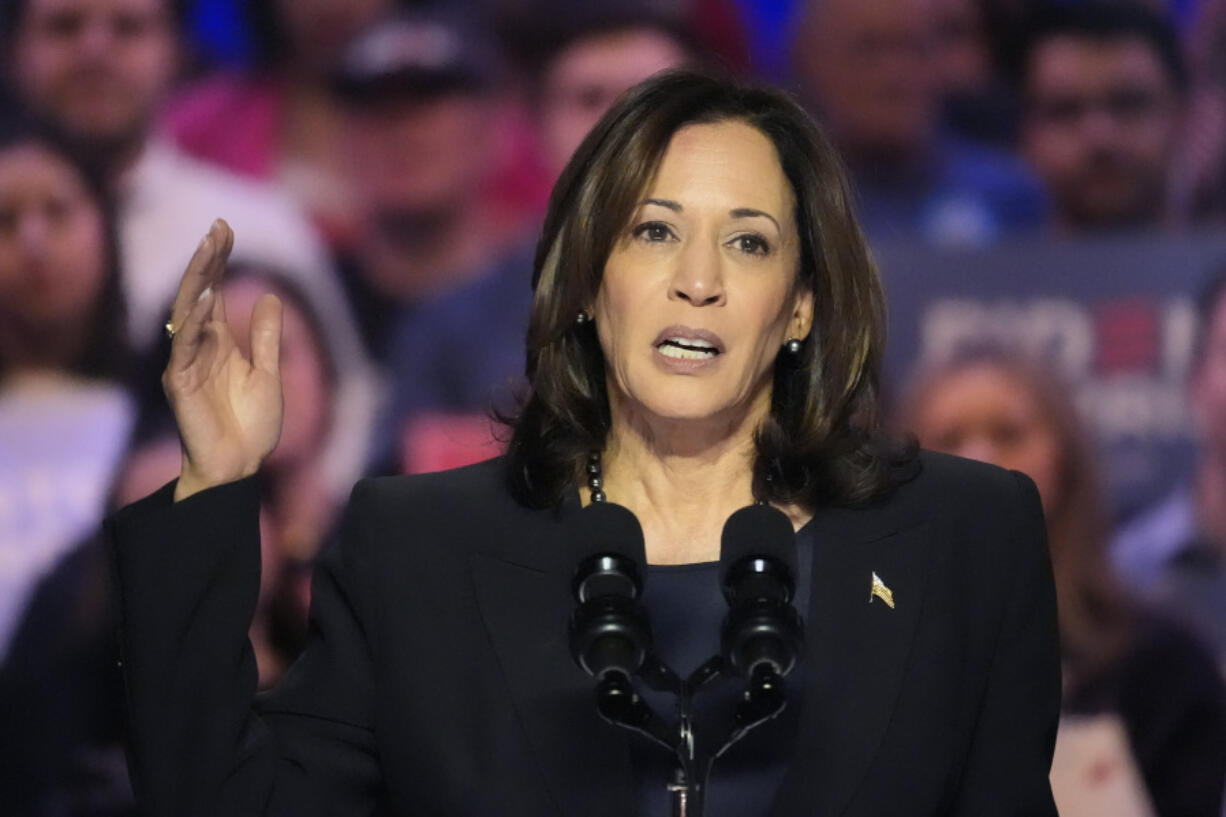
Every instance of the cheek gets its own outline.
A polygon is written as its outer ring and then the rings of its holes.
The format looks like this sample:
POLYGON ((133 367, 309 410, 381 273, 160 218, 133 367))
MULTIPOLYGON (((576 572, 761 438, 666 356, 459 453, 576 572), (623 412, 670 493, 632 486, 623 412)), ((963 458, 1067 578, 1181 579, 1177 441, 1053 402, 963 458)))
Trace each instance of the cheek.
POLYGON ((82 305, 92 304, 102 289, 106 259, 106 249, 101 218, 97 214, 89 213, 81 216, 75 228, 68 230, 56 244, 56 259, 73 280, 73 288, 80 292, 82 305))

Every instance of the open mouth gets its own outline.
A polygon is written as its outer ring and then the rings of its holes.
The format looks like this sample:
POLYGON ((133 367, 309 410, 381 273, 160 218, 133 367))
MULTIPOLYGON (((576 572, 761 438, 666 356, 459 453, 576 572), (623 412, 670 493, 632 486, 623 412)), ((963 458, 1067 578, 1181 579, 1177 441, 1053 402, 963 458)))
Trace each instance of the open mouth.
POLYGON ((712 358, 720 354, 720 350, 713 344, 701 339, 669 337, 657 344, 657 348, 663 356, 679 359, 699 360, 712 358))

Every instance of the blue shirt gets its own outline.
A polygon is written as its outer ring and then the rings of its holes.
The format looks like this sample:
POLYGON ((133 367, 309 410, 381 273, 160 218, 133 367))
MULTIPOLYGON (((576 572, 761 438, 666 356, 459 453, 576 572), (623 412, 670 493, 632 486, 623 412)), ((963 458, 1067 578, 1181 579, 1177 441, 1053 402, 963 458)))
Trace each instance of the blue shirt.
MULTIPOLYGON (((683 678, 720 650, 720 628, 729 609, 721 591, 718 561, 681 565, 650 565, 642 599, 650 617, 656 653, 683 678)), ((758 726, 715 762, 709 781, 704 814, 708 817, 750 817, 767 814, 792 757, 797 735, 798 709, 803 687, 803 664, 799 662, 785 680, 787 707, 774 719, 758 726)), ((667 751, 638 736, 631 737, 632 763, 638 788, 640 817, 667 817, 671 812, 671 794, 667 789, 676 763, 667 751)), ((695 699, 695 732, 721 741, 727 736, 745 681, 735 677, 721 680, 699 692, 695 699)), ((797 534, 797 572, 794 605, 803 618, 808 612, 814 547, 812 525, 805 525, 797 534)), ((669 722, 675 718, 673 696, 647 690, 639 683, 640 694, 669 722)))

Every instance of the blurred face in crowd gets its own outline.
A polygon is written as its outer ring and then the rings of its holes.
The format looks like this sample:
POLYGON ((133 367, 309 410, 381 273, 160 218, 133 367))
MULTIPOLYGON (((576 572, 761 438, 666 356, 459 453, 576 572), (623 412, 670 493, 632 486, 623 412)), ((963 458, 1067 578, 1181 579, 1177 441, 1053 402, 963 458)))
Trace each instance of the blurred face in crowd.
POLYGON ((106 148, 127 147, 140 143, 154 115, 155 108, 172 77, 176 55, 172 18, 165 0, 28 0, 28 9, 17 30, 12 55, 15 85, 23 99, 66 129, 75 138, 88 140, 106 148))
POLYGON ((0 319, 19 322, 36 335, 87 324, 105 282, 107 253, 103 212, 72 164, 36 143, 9 147, 0 153, 0 319))
POLYGON ((277 16, 282 25, 294 62, 318 74, 328 71, 334 66, 346 44, 363 28, 393 6, 392 0, 275 0, 277 16))
POLYGON ((992 58, 984 24, 981 6, 976 0, 931 0, 936 21, 936 31, 933 50, 942 92, 946 94, 979 90, 989 83, 992 77, 992 58))
POLYGON ((352 178, 358 196, 376 220, 386 220, 393 228, 398 220, 410 233, 419 221, 423 226, 448 217, 471 203, 490 174, 493 160, 495 107, 493 100, 476 94, 452 93, 421 99, 392 99, 370 106, 353 109, 349 117, 352 178))
POLYGON ((585 136, 621 93, 657 72, 687 63, 687 53, 684 47, 662 31, 648 28, 613 31, 581 39, 561 51, 546 68, 542 81, 540 121, 546 163, 553 176, 557 176, 585 136))
POLYGON ((1216 457, 1226 457, 1226 294, 1219 297, 1211 316, 1210 324, 1206 329, 1203 353, 1192 374, 1190 385, 1190 400, 1192 413, 1203 445, 1216 457))
MULTIPOLYGON (((281 340, 280 373, 284 398, 284 418, 277 446, 267 459, 271 468, 292 467, 311 461, 323 446, 331 426, 332 385, 329 381, 321 339, 316 337, 310 323, 290 298, 282 297, 283 321, 281 340)), ((223 291, 227 319, 244 354, 249 356, 250 320, 255 303, 263 293, 276 290, 257 278, 239 277, 225 283, 223 291)))
POLYGON ((812 0, 793 46, 793 60, 802 81, 827 126, 852 161, 865 156, 907 156, 924 148, 936 121, 940 81, 934 48, 938 31, 930 0, 812 0))
POLYGON ((1158 222, 1165 212, 1168 172, 1182 119, 1181 97, 1159 58, 1145 41, 1135 38, 1097 40, 1058 35, 1039 44, 1029 58, 1023 137, 1024 153, 1047 186, 1062 226, 1073 229, 1116 228, 1158 222))
POLYGON ((954 369, 925 385, 912 411, 912 429, 923 447, 998 465, 1023 472, 1035 482, 1048 516, 1055 516, 1060 502, 1059 483, 1061 460, 1058 434, 1028 382, 1003 368, 987 363, 954 369))
POLYGON ((795 292, 799 254, 794 194, 768 137, 743 122, 689 125, 675 133, 644 199, 606 263, 594 310, 595 324, 606 361, 611 406, 615 415, 635 420, 721 420, 735 426, 739 419, 763 417, 769 408, 772 367, 786 337, 805 337, 812 314, 812 295, 795 292))

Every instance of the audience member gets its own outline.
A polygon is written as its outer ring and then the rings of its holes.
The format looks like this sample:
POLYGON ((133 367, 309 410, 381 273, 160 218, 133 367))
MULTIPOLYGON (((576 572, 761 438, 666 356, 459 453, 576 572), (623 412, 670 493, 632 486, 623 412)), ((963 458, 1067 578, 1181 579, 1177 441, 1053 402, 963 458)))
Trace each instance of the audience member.
POLYGON ((292 0, 254 0, 244 5, 256 49, 256 65, 244 70, 230 70, 211 76, 173 96, 162 122, 176 141, 187 153, 253 178, 276 182, 302 205, 332 246, 342 246, 352 238, 354 209, 346 172, 347 146, 343 114, 328 83, 344 48, 357 33, 396 5, 396 0, 349 0, 345 2, 296 2, 292 0))
MULTIPOLYGON (((532 294, 530 286, 531 256, 526 246, 497 271, 433 302, 427 313, 399 327, 393 339, 391 358, 395 361, 391 409, 381 438, 389 440, 391 461, 384 470, 414 470, 425 466, 417 449, 443 436, 455 456, 441 460, 455 465, 486 457, 498 446, 486 418, 491 408, 506 411, 513 403, 517 386, 521 384, 524 341, 532 294), (438 414, 459 415, 442 424, 438 414)), ((672 18, 646 10, 642 4, 631 3, 614 8, 582 8, 562 14, 540 40, 530 79, 534 108, 551 180, 556 177, 592 126, 623 91, 659 70, 703 63, 701 49, 672 18)))
POLYGON ((135 409, 123 386, 129 366, 111 210, 101 185, 66 146, 30 125, 9 118, 0 133, 0 452, 0 654, 2 658, 33 583, 77 540, 101 519, 106 491, 123 452, 135 409))
MULTIPOLYGON (((182 10, 176 0, 15 0, 2 6, 0 36, 16 96, 50 122, 102 168, 117 201, 123 283, 131 342, 140 349, 151 347, 161 331, 157 321, 197 240, 216 216, 223 216, 236 228, 235 258, 268 263, 293 272, 323 317, 332 353, 343 376, 345 399, 329 459, 329 472, 337 485, 349 485, 364 457, 370 420, 375 411, 375 384, 342 292, 309 225, 283 195, 187 157, 152 129, 155 113, 173 80, 180 50, 175 28, 182 10)), ((230 121, 228 127, 241 128, 243 123, 230 121)))
POLYGON ((1190 32, 1188 45, 1190 82, 1186 126, 1175 160, 1175 197, 1177 207, 1196 221, 1219 227, 1226 223, 1226 0, 1200 0, 1196 5, 1198 13, 1190 32))
POLYGON ((804 5, 792 45, 792 58, 802 88, 828 129, 851 170, 860 204, 861 222, 871 238, 914 237, 945 243, 983 243, 1012 230, 1032 228, 1042 222, 1042 200, 1038 186, 1022 163, 1011 156, 955 138, 941 128, 942 63, 938 58, 938 20, 931 0, 809 0, 804 5))
MULTIPOLYGON (((354 40, 343 57, 334 86, 345 106, 351 174, 363 231, 342 265, 343 277, 372 357, 387 362, 387 336, 394 322, 419 318, 423 302, 488 274, 502 263, 512 239, 499 233, 483 192, 494 170, 499 72, 495 47, 481 32, 440 11, 401 12, 381 19, 354 40)), ((415 354, 431 354, 433 347, 415 350, 415 354)))
POLYGON ((1174 488, 1169 495, 1121 529, 1113 542, 1113 557, 1125 577, 1135 588, 1197 629, 1213 645, 1222 669, 1226 673, 1226 271, 1212 280, 1199 300, 1199 321, 1188 380, 1187 397, 1197 437, 1197 462, 1187 482, 1174 488))
POLYGON ((1044 509, 1057 591, 1064 681, 1064 711, 1052 774, 1054 792, 1062 814, 1079 802, 1109 802, 1112 795, 1127 798, 1133 777, 1136 812, 1117 800, 1111 814, 1144 813, 1147 799, 1156 815, 1220 816, 1226 772, 1226 689, 1207 650, 1190 635, 1140 608, 1123 592, 1107 559, 1105 522, 1090 438, 1077 417, 1068 392, 1036 364, 1006 354, 980 350, 923 373, 910 392, 905 415, 923 446, 986 461, 1024 472, 1036 482, 1044 509), (1065 764, 1090 773, 1069 775, 1065 764))
POLYGON ((575 5, 553 21, 545 36, 535 41, 529 80, 533 90, 533 106, 542 144, 543 158, 551 181, 556 178, 579 144, 616 98, 627 89, 660 70, 682 67, 699 67, 705 62, 701 47, 676 19, 653 11, 645 4, 631 2, 608 6, 575 5))
POLYGON ((1048 190, 1055 227, 1063 233, 1170 226, 1178 219, 1171 206, 1171 173, 1185 111, 1187 76, 1177 36, 1171 25, 1152 9, 1134 3, 1093 0, 1083 3, 1052 5, 1035 14, 1021 61, 1021 83, 1023 99, 1022 150, 1048 190))

